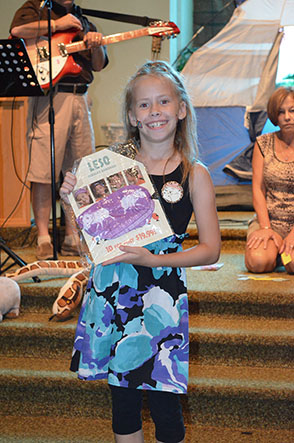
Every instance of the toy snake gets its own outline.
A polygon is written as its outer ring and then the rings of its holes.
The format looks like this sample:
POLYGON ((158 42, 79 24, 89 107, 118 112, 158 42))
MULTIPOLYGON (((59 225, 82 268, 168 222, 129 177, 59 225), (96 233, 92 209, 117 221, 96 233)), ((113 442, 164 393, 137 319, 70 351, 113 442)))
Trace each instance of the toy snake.
POLYGON ((60 290, 58 296, 53 305, 50 320, 55 317, 59 320, 65 320, 72 316, 73 311, 78 307, 82 299, 83 293, 88 281, 89 272, 80 261, 72 261, 56 260, 54 261, 49 260, 37 261, 22 267, 11 273, 7 273, 6 276, 17 282, 23 280, 37 276, 46 275, 71 276, 66 283, 60 290))

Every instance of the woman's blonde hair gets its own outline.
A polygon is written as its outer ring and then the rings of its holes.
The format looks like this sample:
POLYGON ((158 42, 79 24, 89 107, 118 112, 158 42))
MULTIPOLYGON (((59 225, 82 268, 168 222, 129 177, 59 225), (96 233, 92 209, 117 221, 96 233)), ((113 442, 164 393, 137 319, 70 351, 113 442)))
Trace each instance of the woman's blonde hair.
POLYGON ((186 108, 186 117, 178 122, 175 137, 175 149, 181 153, 183 164, 183 181, 186 178, 193 164, 198 159, 198 150, 196 128, 196 116, 188 94, 184 85, 182 76, 176 71, 165 61, 148 61, 132 76, 126 86, 124 95, 123 106, 123 119, 126 131, 127 139, 134 139, 140 146, 140 140, 139 131, 137 127, 132 126, 129 117, 129 111, 131 111, 133 103, 133 92, 136 81, 141 77, 149 75, 169 80, 173 86, 180 103, 184 101, 186 108))
POLYGON ((267 107, 267 111, 268 117, 272 123, 276 126, 278 125, 278 121, 279 111, 282 104, 285 99, 290 95, 294 100, 294 91, 292 88, 288 87, 278 87, 274 92, 269 99, 267 107))

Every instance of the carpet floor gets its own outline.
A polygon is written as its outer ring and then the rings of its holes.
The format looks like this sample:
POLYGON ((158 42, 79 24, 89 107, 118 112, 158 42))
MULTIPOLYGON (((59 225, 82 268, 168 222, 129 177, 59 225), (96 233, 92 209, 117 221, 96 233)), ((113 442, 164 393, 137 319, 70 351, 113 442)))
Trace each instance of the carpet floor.
MULTIPOLYGON (((289 443, 294 441, 294 303, 293 290, 294 276, 287 275, 282 268, 262 279, 247 272, 244 263, 244 252, 247 222, 253 213, 232 213, 222 212, 220 216, 222 239, 222 251, 217 271, 187 269, 190 318, 190 371, 188 395, 182 398, 183 409, 187 431, 186 441, 190 443, 250 443, 289 443)), ((20 316, 15 319, 4 318, 0 326, 0 443, 5 442, 63 442, 107 443, 113 441, 111 429, 111 407, 108 387, 105 382, 81 382, 68 370, 78 310, 65 322, 49 321, 53 304, 61 287, 66 283, 66 278, 42 276, 39 284, 30 279, 20 283, 22 298, 20 316)), ((35 262, 35 233, 33 229, 26 232, 15 229, 6 229, 3 237, 7 245, 27 263, 35 262)), ((145 402, 143 412, 145 442, 150 443, 155 442, 153 425, 145 402)), ((193 219, 189 226, 190 237, 184 247, 189 247, 197 241, 197 230, 193 219)), ((5 252, 0 250, 2 263, 5 258, 5 252)))

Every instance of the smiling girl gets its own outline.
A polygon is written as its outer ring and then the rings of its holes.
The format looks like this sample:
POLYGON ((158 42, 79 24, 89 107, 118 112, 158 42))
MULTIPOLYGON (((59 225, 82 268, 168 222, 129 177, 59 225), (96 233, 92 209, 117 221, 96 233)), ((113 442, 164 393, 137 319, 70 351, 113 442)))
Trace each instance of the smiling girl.
MULTIPOLYGON (((185 267, 213 263, 218 259, 220 250, 220 237, 213 185, 208 171, 197 159, 196 126, 194 112, 180 75, 164 61, 146 63, 130 80, 126 88, 124 104, 124 119, 128 138, 132 138, 136 147, 135 158, 144 164, 161 198, 164 209, 175 234, 169 237, 142 247, 121 246, 122 255, 95 267, 81 311, 74 346, 75 350, 72 361, 72 369, 78 372, 80 378, 92 380, 107 378, 111 390, 113 409, 113 427, 116 443, 144 442, 141 417, 142 391, 146 391, 158 442, 184 442, 185 431, 179 394, 187 393, 189 346, 188 304, 185 267), (182 244, 193 211, 198 229, 199 242, 192 248, 183 250, 182 244)), ((67 174, 61 190, 61 195, 65 196, 72 191, 76 181, 72 174, 67 174)))

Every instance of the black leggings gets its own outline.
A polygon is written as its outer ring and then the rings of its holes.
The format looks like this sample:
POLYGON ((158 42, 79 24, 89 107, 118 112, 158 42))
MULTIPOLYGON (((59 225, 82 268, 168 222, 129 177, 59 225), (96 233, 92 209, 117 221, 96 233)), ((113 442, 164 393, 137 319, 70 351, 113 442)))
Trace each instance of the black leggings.
MULTIPOLYGON (((182 409, 179 395, 174 393, 158 391, 146 390, 150 412, 155 425, 156 433, 156 439, 165 443, 177 443, 183 440, 185 435, 185 430, 182 413, 182 409)), ((109 385, 112 397, 112 411, 113 417, 112 422, 113 432, 122 435, 131 434, 138 431, 142 428, 141 412, 142 406, 142 397, 143 391, 139 389, 126 388, 109 385)))

